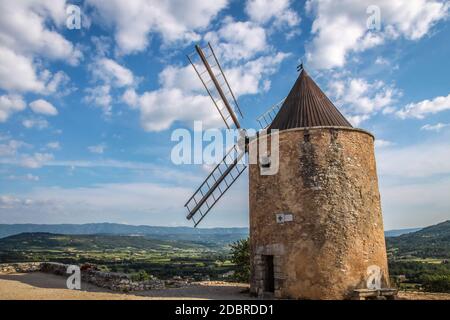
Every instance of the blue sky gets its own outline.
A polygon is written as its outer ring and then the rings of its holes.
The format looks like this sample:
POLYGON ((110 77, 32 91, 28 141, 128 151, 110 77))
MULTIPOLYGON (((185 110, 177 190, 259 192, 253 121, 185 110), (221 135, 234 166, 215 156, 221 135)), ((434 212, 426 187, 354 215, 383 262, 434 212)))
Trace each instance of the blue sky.
MULTIPOLYGON (((387 229, 430 225, 450 218, 450 44, 449 2, 436 0, 324 1, 255 0, 183 1, 98 1, 21 1, 17 3, 0 0, 0 223, 69 223, 110 222, 157 225, 191 225, 185 218, 184 203, 208 173, 209 168, 199 165, 174 165, 170 160, 171 150, 176 143, 171 141, 171 133, 178 128, 192 129, 194 120, 202 120, 206 129, 224 126, 186 58, 196 43, 211 43, 219 56, 231 85, 237 96, 245 117, 241 121, 244 127, 257 128, 256 117, 287 94, 297 77, 296 67, 302 59, 310 74, 354 125, 371 131, 377 138, 376 153, 385 224, 387 229), (68 29, 68 5, 78 5, 82 12, 80 29, 68 29), (370 5, 378 6, 380 29, 368 29, 367 20, 373 18, 373 11, 367 10, 370 5)), ((246 226, 248 222, 247 178, 245 174, 204 221, 203 226, 246 226)))

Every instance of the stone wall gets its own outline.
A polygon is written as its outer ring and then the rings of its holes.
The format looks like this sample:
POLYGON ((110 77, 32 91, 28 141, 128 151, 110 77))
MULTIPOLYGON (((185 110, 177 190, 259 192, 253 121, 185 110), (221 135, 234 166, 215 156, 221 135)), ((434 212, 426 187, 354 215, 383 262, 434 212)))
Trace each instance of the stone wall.
MULTIPOLYGON (((82 281, 93 284, 99 287, 106 288, 115 291, 120 291, 124 292, 160 289, 165 288, 165 281, 152 277, 148 280, 142 281, 133 281, 129 275, 123 273, 103 272, 96 269, 95 266, 89 265, 88 269, 81 266, 81 277, 82 281)), ((32 263, 20 263, 0 264, 0 273, 13 273, 44 272, 68 277, 71 274, 67 274, 67 269, 69 265, 59 263, 43 262, 34 262, 32 263)))
POLYGON ((378 267, 382 287, 389 287, 386 251, 374 152, 373 137, 360 129, 328 128, 293 129, 280 132, 280 155, 279 172, 275 175, 261 176, 259 165, 250 165, 250 228, 251 250, 251 291, 261 296, 264 291, 265 269, 263 259, 265 255, 273 256, 275 287, 274 295, 281 298, 334 299, 349 299, 354 289, 367 287, 368 273, 378 267))
POLYGON ((25 273, 41 271, 41 263, 39 262, 32 262, 28 263, 8 263, 0 264, 0 273, 25 273))

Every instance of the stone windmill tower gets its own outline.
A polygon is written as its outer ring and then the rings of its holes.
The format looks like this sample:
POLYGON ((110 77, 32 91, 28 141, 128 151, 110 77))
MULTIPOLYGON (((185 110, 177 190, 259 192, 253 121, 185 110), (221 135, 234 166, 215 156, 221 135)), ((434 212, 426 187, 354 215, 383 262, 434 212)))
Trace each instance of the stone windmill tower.
MULTIPOLYGON (((386 251, 374 152, 374 136, 368 132, 354 128, 350 124, 303 69, 285 101, 271 108, 258 119, 263 128, 277 129, 279 136, 279 155, 278 172, 273 175, 262 175, 261 170, 271 165, 258 156, 258 163, 249 165, 249 196, 251 264, 251 292, 264 297, 267 292, 278 298, 311 299, 349 299, 357 289, 379 291, 389 287, 389 281, 386 251)), ((187 202, 188 219, 193 219, 196 226, 247 167, 241 161, 252 144, 264 137, 248 138, 245 150, 240 151, 235 145, 187 202)), ((241 128, 234 110, 239 109, 226 79, 210 45, 208 55, 197 45, 195 54, 200 58, 200 67, 190 59, 199 76, 216 105, 218 99, 225 108, 218 108, 228 127, 227 119, 233 119, 236 127, 241 128), (226 85, 225 91, 215 77, 214 66, 218 67, 226 85), (229 102, 223 93, 230 90, 235 105, 229 102), (209 55, 214 58, 208 62, 209 55)))

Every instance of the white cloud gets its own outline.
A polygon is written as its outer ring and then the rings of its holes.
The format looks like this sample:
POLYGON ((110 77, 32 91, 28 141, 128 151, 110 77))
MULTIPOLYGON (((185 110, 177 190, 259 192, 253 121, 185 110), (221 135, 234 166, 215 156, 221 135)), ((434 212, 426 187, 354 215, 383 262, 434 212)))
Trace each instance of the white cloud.
MULTIPOLYGON (((112 184, 97 184, 87 187, 72 188, 52 187, 36 187, 31 191, 20 195, 8 194, 0 195, 0 223, 23 223, 40 221, 40 223, 64 223, 109 222, 122 222, 126 221, 131 224, 140 224, 155 225, 155 221, 160 225, 172 226, 177 225, 193 225, 185 219, 184 204, 193 191, 193 186, 184 186, 149 183, 132 183, 112 184)), ((243 226, 248 225, 245 209, 248 202, 246 188, 246 180, 243 178, 234 185, 214 208, 214 214, 205 219, 201 226, 206 227, 220 226, 225 227, 243 226), (235 207, 231 209, 226 204, 228 199, 232 199, 235 207)))
POLYGON ((269 21, 274 20, 275 26, 281 27, 285 25, 288 27, 293 27, 297 26, 300 22, 300 18, 296 12, 291 8, 291 0, 248 0, 245 7, 246 12, 252 21, 262 24, 268 23, 269 21))
POLYGON ((65 28, 64 23, 67 17, 65 9, 66 5, 66 0, 56 0, 54 1, 29 1, 1 2, 0 7, 0 43, 14 51, 25 55, 32 54, 37 54, 52 59, 56 59, 65 60, 72 64, 77 64, 82 55, 80 51, 74 47, 72 43, 66 39, 53 28, 48 27, 51 23, 58 28, 65 28))
POLYGON ((52 141, 54 142, 50 142, 46 144, 46 147, 50 149, 57 150, 59 150, 61 147, 59 142, 57 141, 52 141))
POLYGON ((360 78, 349 78, 344 80, 331 79, 328 85, 330 94, 336 104, 347 116, 349 120, 353 125, 357 126, 362 122, 368 119, 373 115, 380 111, 387 113, 391 112, 391 108, 393 103, 400 94, 399 90, 392 86, 387 85, 381 81, 368 82, 367 80, 360 78))
POLYGON ((68 92, 60 89, 69 83, 70 78, 63 71, 59 71, 53 74, 47 70, 41 70, 31 58, 20 55, 9 49, 0 45, 0 55, 3 59, 0 59, 0 88, 7 91, 18 92, 30 92, 44 94, 44 95, 57 93, 65 95, 68 92), (14 73, 14 77, 10 76, 14 73))
POLYGON ((1 95, 0 98, 0 122, 4 122, 9 118, 11 114, 24 110, 26 107, 26 105, 24 101, 21 96, 15 95, 1 95))
POLYGON ((427 124, 421 127, 421 130, 430 131, 434 131, 438 132, 445 128, 450 127, 450 124, 448 123, 436 123, 438 124, 430 125, 432 124, 427 124))
POLYGON ((376 139, 375 142, 375 147, 380 148, 382 148, 392 146, 394 145, 394 143, 390 141, 381 139, 376 139))
POLYGON ((20 159, 19 164, 24 167, 31 168, 36 169, 34 168, 39 168, 43 166, 48 162, 52 160, 53 160, 53 155, 49 153, 35 153, 29 155, 25 154, 20 157, 20 159))
POLYGON ((45 119, 41 118, 31 118, 27 119, 22 120, 22 124, 25 128, 30 129, 35 128, 39 130, 41 130, 47 128, 49 124, 48 123, 45 119))
POLYGON ((236 96, 239 96, 249 94, 255 94, 267 91, 270 87, 270 80, 267 79, 268 76, 273 74, 277 71, 279 66, 290 54, 280 52, 275 54, 261 57, 236 67, 233 67, 224 71, 236 96))
POLYGON ((115 221, 113 222, 130 221, 155 225, 154 221, 158 217, 158 224, 168 225, 179 224, 187 224, 186 220, 181 212, 185 200, 191 191, 187 188, 160 185, 151 183, 131 183, 127 184, 100 184, 89 187, 73 188, 36 188, 25 196, 7 195, 0 195, 0 218, 1 222, 11 221, 10 217, 14 216, 14 221, 35 221, 38 215, 40 220, 49 223, 57 223, 66 222, 70 223, 115 221))
POLYGON ((29 105, 33 112, 40 114, 51 116, 54 116, 58 114, 57 110, 52 104, 47 101, 42 99, 38 99, 30 103, 29 105))
POLYGON ((0 208, 5 209, 10 209, 15 207, 19 205, 26 205, 30 203, 30 200, 26 199, 21 199, 17 197, 9 195, 0 195, 0 208))
POLYGON ((228 0, 206 1, 202 0, 182 1, 171 0, 161 1, 152 1, 138 0, 131 2, 126 2, 119 0, 105 2, 100 0, 87 0, 87 3, 94 7, 105 24, 115 30, 115 39, 120 52, 125 54, 142 51, 148 46, 151 33, 158 33, 166 44, 176 41, 199 41, 199 36, 194 32, 207 27, 215 16, 228 4, 228 0))
MULTIPOLYGON (((231 86, 236 96, 247 94, 255 94, 267 90, 270 86, 270 82, 265 78, 277 71, 279 64, 290 55, 282 52, 268 54, 256 58, 254 57, 267 52, 271 47, 267 44, 265 32, 263 28, 256 26, 249 22, 235 22, 231 18, 227 18, 218 31, 210 32, 205 35, 205 40, 213 42, 213 46, 231 86)), ((197 94, 204 93, 204 88, 192 67, 188 65, 183 67, 171 66, 166 67, 159 75, 159 78, 162 88, 180 89, 184 92, 194 92, 197 94)))
POLYGON ((159 81, 161 86, 165 88, 177 88, 185 91, 192 92, 199 92, 199 91, 203 93, 204 87, 199 79, 192 66, 189 64, 182 67, 168 65, 164 70, 160 72, 159 77, 159 81))
POLYGON ((9 91, 23 91, 40 92, 45 89, 45 83, 39 79, 36 73, 35 67, 31 59, 17 54, 13 51, 0 45, 0 55, 3 59, 0 59, 0 88, 9 91), (14 77, 10 76, 14 73, 14 77))
POLYGON ((417 40, 426 35, 436 22, 448 16, 449 4, 433 0, 380 0, 375 3, 371 0, 353 0, 331 1, 308 0, 306 4, 307 11, 313 13, 315 17, 312 27, 313 39, 307 47, 307 55, 308 63, 315 67, 321 69, 326 69, 344 66, 349 54, 353 51, 363 51, 374 46, 379 45, 389 39, 404 37, 411 40, 417 40), (369 17, 365 10, 370 6, 376 4, 381 10, 381 20, 382 28, 379 32, 367 30, 366 22, 369 17))
POLYGON ((105 83, 110 84, 116 87, 132 86, 135 80, 132 72, 128 69, 122 66, 115 61, 108 58, 100 58, 93 63, 90 67, 94 79, 101 80, 105 83))
MULTIPOLYGON (((12 175, 7 178, 10 180, 18 180, 31 181, 36 182, 40 180, 40 177, 32 174, 30 173, 27 174, 22 176, 18 176, 12 175)), ((0 201, 1 203, 1 199, 0 201)))
POLYGON ((130 88, 123 93, 123 94, 121 98, 122 101, 126 104, 132 108, 136 108, 138 106, 139 98, 139 97, 134 89, 130 88))
POLYGON ((406 146, 399 146, 387 148, 376 148, 377 170, 379 174, 380 190, 383 208, 383 214, 386 228, 424 226, 447 220, 449 216, 450 200, 448 193, 450 189, 450 143, 445 141, 428 141, 406 146))
POLYGON ((253 57, 257 54, 266 51, 270 48, 267 43, 265 29, 250 22, 234 22, 231 18, 227 18, 225 22, 219 30, 207 33, 204 38, 205 40, 210 42, 217 46, 221 58, 225 61, 231 61, 243 59, 249 59, 253 57))
POLYGON ((150 92, 146 92, 139 98, 139 102, 141 117, 141 124, 145 131, 159 131, 168 129, 176 121, 180 121, 191 124, 196 120, 202 120, 205 127, 222 127, 223 123, 218 112, 214 112, 211 100, 208 96, 187 94, 178 89, 168 89, 164 88, 159 90, 150 92))
POLYGON ((58 96, 64 96, 68 94, 75 89, 73 88, 66 88, 70 82, 70 78, 66 73, 62 71, 58 71, 53 75, 49 74, 49 79, 46 85, 45 90, 41 93, 46 94, 54 94, 58 96))
POLYGON ((20 148, 27 146, 25 142, 17 140, 7 138, 4 140, 8 140, 1 144, 0 145, 0 157, 5 158, 15 156, 20 148))
POLYGON ((50 161, 53 160, 53 154, 36 152, 34 153, 23 153, 19 151, 24 148, 30 149, 34 147, 24 142, 12 139, 0 144, 0 163, 5 164, 30 168, 39 168, 45 165, 50 161))
POLYGON ((87 148, 89 152, 97 154, 103 154, 106 148, 106 145, 104 144, 98 144, 100 145, 96 145, 90 146, 87 148))
POLYGON ((414 103, 410 103, 400 110, 397 111, 396 114, 399 117, 403 119, 410 118, 414 118, 423 119, 426 115, 430 114, 434 114, 446 110, 450 110, 450 94, 447 96, 440 96, 435 98, 431 100, 424 100, 420 102, 414 103))
MULTIPOLYGON (((111 113, 111 104, 114 100, 112 93, 112 87, 123 87, 125 90, 120 97, 121 101, 140 111, 142 127, 148 131, 159 131, 167 129, 176 121, 191 123, 195 120, 202 120, 205 127, 223 126, 219 113, 214 112, 212 102, 207 97, 197 76, 190 66, 166 66, 159 75, 160 89, 140 94, 136 92, 133 74, 112 60, 100 57, 90 68, 95 80, 100 80, 103 84, 86 90, 88 94, 85 101, 102 107, 107 115, 111 113)), ((107 5, 94 0, 89 1, 106 21, 116 28, 116 41, 122 53, 141 51, 147 47, 148 35, 152 32, 160 33, 165 43, 186 39, 191 35, 168 32, 172 19, 166 19, 157 27, 153 25, 154 19, 158 20, 165 16, 167 8, 173 8, 169 15, 178 17, 176 24, 182 25, 187 21, 194 26, 190 31, 207 27, 211 18, 227 4, 226 0, 215 4, 195 1, 186 5, 169 1, 151 5, 153 12, 147 12, 149 3, 142 3, 138 8, 116 1, 107 5), (200 14, 204 10, 209 17, 200 14), (155 12, 161 15, 155 18, 155 12)), ((270 82, 266 77, 275 72, 278 66, 288 55, 284 53, 271 54, 249 61, 253 58, 272 49, 267 43, 265 30, 252 22, 236 22, 228 16, 217 31, 206 33, 205 40, 215 41, 216 53, 223 59, 225 71, 235 91, 236 95, 253 94, 270 89, 270 82), (236 65, 236 60, 242 60, 240 65, 236 65), (232 67, 226 68, 231 63, 232 67)))
MULTIPOLYGON (((94 78, 101 80, 105 85, 87 89, 88 95, 85 100, 103 107, 106 113, 110 113, 113 99, 111 91, 112 86, 124 87, 125 91, 120 95, 120 100, 140 112, 141 124, 146 131, 159 131, 168 129, 174 122, 179 121, 186 124, 191 124, 195 120, 202 120, 205 127, 220 127, 224 125, 219 113, 214 111, 214 107, 197 76, 191 66, 167 66, 160 72, 159 77, 160 89, 137 94, 133 79, 132 73, 119 72, 126 75, 119 77, 115 75, 119 69, 115 63, 109 65, 114 67, 106 68, 98 62, 91 67, 94 78), (112 79, 127 79, 124 81, 112 81, 112 79)), ((215 42, 216 53, 222 61, 224 70, 236 95, 253 94, 266 91, 270 88, 270 82, 267 77, 275 72, 280 63, 289 55, 281 52, 269 54, 255 58, 255 56, 268 52, 272 49, 267 43, 266 34, 264 29, 251 22, 236 22, 230 18, 226 18, 217 31, 207 33, 204 39, 215 42), (238 59, 240 64, 235 63, 238 59)), ((146 47, 147 32, 159 32, 152 28, 145 28, 145 32, 137 36, 141 45, 129 47, 123 43, 121 48, 127 52, 139 51, 146 47)), ((114 3, 111 10, 116 10, 119 5, 114 3)), ((126 11, 121 19, 128 19, 126 11)), ((92 0, 96 7, 103 6, 92 0)), ((189 5, 196 6, 201 4, 195 2, 189 5)), ((113 61, 104 58, 98 61, 113 61)), ((187 15, 192 14, 190 8, 187 15)), ((186 15, 182 19, 189 19, 186 15)), ((132 9, 126 7, 125 11, 132 9)), ((132 19, 140 19, 139 16, 132 19)))
POLYGON ((432 224, 444 221, 449 219, 450 198, 447 191, 450 190, 450 179, 446 178, 432 181, 422 181, 397 185, 385 185, 381 184, 380 189, 383 211, 384 224, 386 229, 394 228, 423 227, 432 224))
POLYGON ((110 85, 102 85, 91 88, 86 88, 87 97, 86 95, 84 99, 87 103, 92 103, 97 106, 102 108, 104 113, 107 115, 111 115, 112 105, 111 107, 112 102, 111 89, 110 85))
MULTIPOLYGON (((141 115, 141 124, 145 131, 159 131, 168 129, 174 122, 180 121, 191 126, 195 120, 202 120, 204 128, 223 127, 224 123, 209 97, 199 92, 201 88, 201 83, 194 71, 189 71, 190 66, 182 67, 168 66, 159 75, 161 86, 159 90, 146 92, 139 96, 134 92, 130 92, 121 98, 133 107, 138 107, 141 115)), ((289 54, 278 53, 272 56, 265 56, 247 62, 239 66, 233 67, 224 71, 236 95, 255 94, 270 86, 270 81, 264 78, 276 71, 279 65, 289 54)))
POLYGON ((122 101, 130 104, 134 102, 129 99, 134 98, 130 96, 134 91, 133 87, 136 85, 136 80, 131 70, 119 64, 115 61, 107 58, 98 58, 88 67, 92 75, 94 81, 97 81, 101 83, 94 87, 85 89, 87 94, 84 98, 86 102, 91 103, 102 108, 105 115, 111 115, 112 109, 112 104, 114 100, 112 94, 112 88, 127 88, 122 97, 122 101))
POLYGON ((360 115, 354 115, 346 114, 345 117, 354 127, 359 127, 361 124, 362 123, 370 118, 370 115, 366 114, 360 115))
POLYGON ((112 43, 112 39, 111 39, 107 36, 93 36, 92 35, 91 40, 95 48, 94 50, 95 54, 99 57, 103 57, 107 56, 110 52, 111 47, 112 43))
POLYGON ((442 142, 436 142, 434 143, 425 143, 398 148, 381 148, 377 154, 377 165, 380 174, 386 176, 410 178, 413 177, 428 177, 436 175, 450 174, 450 143, 442 142))
POLYGON ((380 56, 378 56, 375 61, 375 64, 380 65, 388 65, 390 64, 388 60, 380 56))
POLYGON ((27 180, 32 181, 38 181, 40 180, 39 176, 34 175, 30 173, 27 174, 23 177, 27 180))
POLYGON ((47 1, 31 1, 0 1, 0 57, 0 88, 9 91, 15 91, 41 93, 45 94, 54 92, 57 82, 62 80, 60 75, 51 81, 48 70, 42 70, 42 59, 59 60, 64 61, 72 65, 77 65, 82 57, 82 53, 73 44, 58 33, 58 29, 64 28, 66 16, 65 8, 67 3, 63 0, 47 1))

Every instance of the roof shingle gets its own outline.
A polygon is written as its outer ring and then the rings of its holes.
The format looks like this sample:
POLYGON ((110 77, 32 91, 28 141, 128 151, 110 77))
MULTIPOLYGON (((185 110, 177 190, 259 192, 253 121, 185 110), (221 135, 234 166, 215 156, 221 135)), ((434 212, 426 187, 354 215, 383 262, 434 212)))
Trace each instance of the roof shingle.
POLYGON ((297 80, 276 116, 268 129, 273 129, 284 130, 294 128, 324 126, 334 126, 353 127, 333 104, 317 85, 310 77, 303 68, 297 80))

